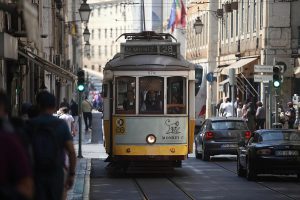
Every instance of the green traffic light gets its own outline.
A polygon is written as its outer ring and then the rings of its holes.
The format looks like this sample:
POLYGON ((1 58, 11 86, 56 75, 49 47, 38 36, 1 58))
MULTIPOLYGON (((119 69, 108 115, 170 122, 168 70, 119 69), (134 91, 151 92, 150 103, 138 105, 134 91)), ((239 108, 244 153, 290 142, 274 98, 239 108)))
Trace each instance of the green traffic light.
POLYGON ((78 89, 79 92, 83 92, 85 88, 84 85, 78 85, 77 89, 78 89))
POLYGON ((280 81, 276 80, 273 81, 273 86, 276 88, 280 87, 280 81))

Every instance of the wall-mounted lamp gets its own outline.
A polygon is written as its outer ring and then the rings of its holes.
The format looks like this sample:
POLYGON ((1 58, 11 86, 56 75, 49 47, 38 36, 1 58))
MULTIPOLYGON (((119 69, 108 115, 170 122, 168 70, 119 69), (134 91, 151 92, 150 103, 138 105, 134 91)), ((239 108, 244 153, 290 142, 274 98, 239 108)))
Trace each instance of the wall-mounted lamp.
POLYGON ((86 24, 89 20, 90 15, 91 11, 91 9, 89 5, 89 4, 86 3, 87 0, 83 0, 83 2, 80 7, 79 10, 80 17, 82 22, 86 22, 86 24))
POLYGON ((88 40, 85 44, 84 49, 86 53, 89 53, 90 51, 90 46, 91 46, 88 40))
POLYGON ((83 33, 84 42, 88 42, 90 37, 90 33, 88 28, 86 27, 83 33))
POLYGON ((196 34, 201 34, 202 30, 204 25, 201 20, 200 17, 197 17, 196 21, 195 19, 194 27, 196 34))

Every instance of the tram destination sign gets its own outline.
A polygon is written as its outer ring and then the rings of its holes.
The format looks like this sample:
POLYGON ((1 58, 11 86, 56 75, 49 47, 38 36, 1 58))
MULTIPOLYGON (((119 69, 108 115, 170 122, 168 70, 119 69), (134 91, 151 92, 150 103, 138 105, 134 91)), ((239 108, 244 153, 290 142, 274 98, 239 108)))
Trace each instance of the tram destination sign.
POLYGON ((176 43, 172 44, 158 44, 152 45, 154 44, 149 45, 145 45, 127 44, 122 44, 122 49, 125 56, 138 55, 144 54, 149 55, 164 55, 168 56, 177 57, 178 53, 177 46, 178 48, 178 44, 176 43))

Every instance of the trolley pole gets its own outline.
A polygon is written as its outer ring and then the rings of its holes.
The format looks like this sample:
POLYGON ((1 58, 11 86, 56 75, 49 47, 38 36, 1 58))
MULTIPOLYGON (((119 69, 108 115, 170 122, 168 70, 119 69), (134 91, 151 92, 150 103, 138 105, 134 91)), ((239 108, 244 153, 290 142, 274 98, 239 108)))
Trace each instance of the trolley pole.
POLYGON ((78 108, 78 117, 79 133, 78 131, 79 135, 78 148, 78 156, 76 157, 80 158, 83 158, 82 153, 82 124, 81 120, 82 112, 82 92, 79 92, 78 108))

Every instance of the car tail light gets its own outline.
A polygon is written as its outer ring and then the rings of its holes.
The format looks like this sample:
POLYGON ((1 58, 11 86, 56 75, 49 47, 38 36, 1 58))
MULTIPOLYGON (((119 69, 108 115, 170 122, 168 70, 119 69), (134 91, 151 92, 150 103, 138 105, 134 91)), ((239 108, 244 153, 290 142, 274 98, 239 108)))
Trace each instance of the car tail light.
POLYGON ((259 149, 261 150, 257 150, 256 153, 259 155, 270 155, 272 153, 271 149, 259 149))
POLYGON ((205 139, 208 140, 212 139, 214 137, 214 133, 209 131, 205 133, 205 139))
POLYGON ((251 136, 251 131, 246 131, 245 134, 245 139, 249 139, 251 136))

